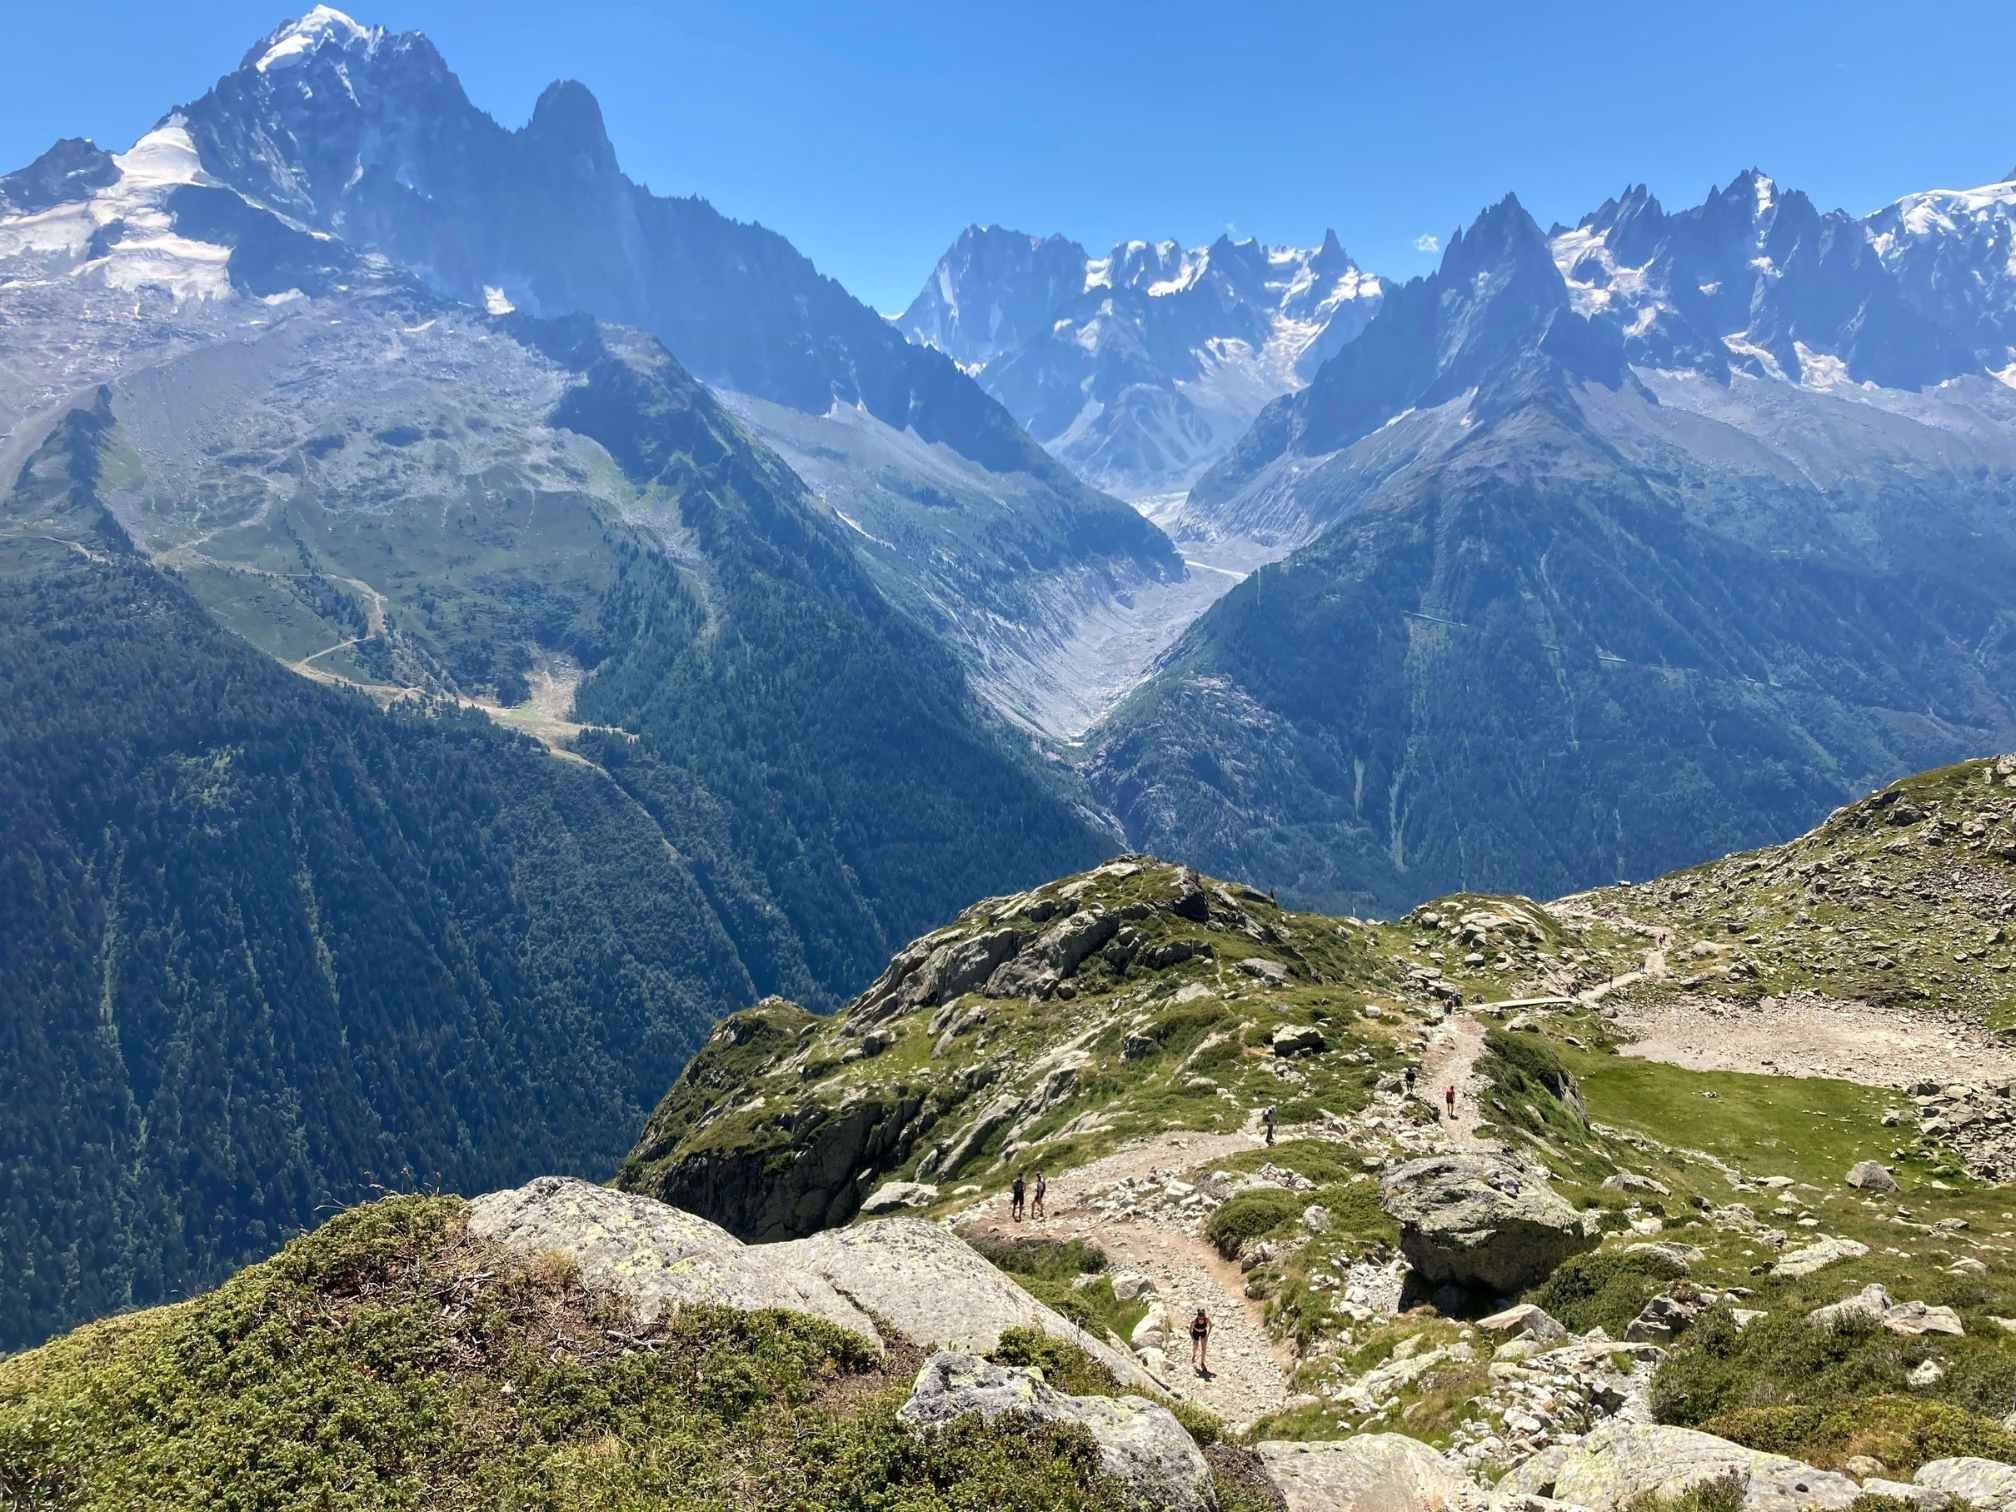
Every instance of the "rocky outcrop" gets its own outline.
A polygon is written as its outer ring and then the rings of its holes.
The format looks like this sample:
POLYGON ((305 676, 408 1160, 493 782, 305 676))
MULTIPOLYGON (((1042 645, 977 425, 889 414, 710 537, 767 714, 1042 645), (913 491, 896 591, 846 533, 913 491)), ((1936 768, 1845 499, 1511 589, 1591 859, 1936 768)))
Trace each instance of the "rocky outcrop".
POLYGON ((1599 1238, 1567 1203, 1515 1159, 1491 1153, 1461 1152, 1429 1156, 1397 1166, 1380 1178, 1380 1203, 1400 1226, 1402 1250, 1419 1275, 1430 1284, 1449 1284, 1506 1297, 1541 1281, 1568 1257, 1595 1248, 1599 1238))
POLYGON ((1451 1432, 1447 1453, 1452 1461, 1485 1476, 1559 1443, 1572 1443, 1611 1419, 1645 1420, 1650 1380, 1666 1352, 1655 1345, 1610 1340, 1599 1335, 1591 1338, 1573 1336, 1550 1342, 1531 1335, 1507 1341, 1493 1352, 1489 1390, 1473 1401, 1471 1415, 1451 1432))
POLYGON ((1545 1496, 1593 1512, 1615 1512, 1647 1498, 1672 1498, 1705 1483, 1728 1480, 1739 1486, 1744 1512, 1833 1512, 1850 1507, 1861 1491, 1856 1482, 1844 1475, 1819 1470, 1786 1457, 1754 1450, 1690 1429, 1644 1424, 1609 1423, 1576 1444, 1550 1447, 1506 1475, 1497 1487, 1501 1505, 1516 1506, 1520 1497, 1545 1496))
POLYGON ((1285 1025, 1275 1029, 1269 1040, 1271 1053, 1278 1058, 1293 1058, 1321 1053, 1325 1049, 1326 1041, 1321 1031, 1313 1026, 1301 1025, 1285 1025))
POLYGON ((1546 1343, 1568 1338, 1568 1330, 1556 1319, 1536 1305, 1528 1303, 1518 1305, 1480 1320, 1479 1327, 1496 1332, 1504 1332, 1513 1337, 1522 1337, 1546 1343))
POLYGON ((2016 1466, 1976 1457, 1958 1457, 1933 1461, 1921 1466, 1915 1477, 1916 1484, 1958 1499, 1979 1512, 2016 1512, 2016 1466))
POLYGON ((1956 1083, 1945 1085, 1925 1080, 1910 1088, 1922 1137, 1953 1148, 1973 1175, 1988 1181, 2006 1182, 2016 1178, 2016 1082, 2004 1081, 1987 1084, 1956 1083))
POLYGON ((779 1110, 772 1123, 757 1126, 743 1142, 687 1150, 676 1159, 646 1165, 633 1158, 619 1177, 624 1186, 676 1207, 708 1216, 747 1241, 764 1242, 803 1236, 850 1220, 860 1208, 862 1173, 899 1165, 908 1155, 924 1100, 922 1094, 910 1093, 887 1097, 871 1096, 833 1108, 814 1103, 779 1110))
POLYGON ((890 1181, 879 1187, 861 1204, 860 1213, 865 1216, 883 1215, 914 1207, 925 1207, 937 1199, 940 1190, 929 1183, 905 1181, 890 1181))
POLYGON ((1051 1389, 1036 1369, 997 1366, 968 1354, 942 1350, 927 1360, 897 1418, 904 1424, 926 1434, 973 1412, 989 1420, 1007 1413, 1043 1422, 1064 1423, 1084 1429, 1097 1445, 1101 1470, 1127 1483, 1146 1506, 1178 1512, 1211 1512, 1217 1505, 1209 1468, 1193 1440, 1167 1408, 1137 1397, 1075 1397, 1051 1389))
POLYGON ((470 1232, 531 1256, 562 1254, 578 1263, 584 1280, 609 1287, 628 1299, 646 1321, 681 1307, 710 1304, 750 1309, 781 1308, 825 1318, 881 1346, 893 1336, 922 1347, 990 1353, 1008 1328, 1030 1328, 1082 1348, 1128 1386, 1152 1391, 1162 1385, 1131 1357, 1091 1336, 1008 1279, 956 1235, 922 1219, 889 1218, 779 1244, 745 1245, 716 1224, 650 1199, 568 1178, 548 1177, 471 1202, 470 1232))
POLYGON ((1264 1441, 1255 1447, 1266 1476, 1283 1497, 1288 1512, 1331 1512, 1343 1508, 1377 1509, 1381 1512, 1439 1512, 1470 1505, 1476 1494, 1475 1483, 1426 1444, 1400 1434, 1371 1433, 1339 1441, 1299 1442, 1264 1441))
POLYGON ((645 1322, 682 1307, 713 1304, 747 1309, 784 1308, 826 1319, 881 1345, 875 1322, 822 1276, 810 1272, 778 1249, 746 1246, 719 1226, 651 1199, 615 1191, 573 1178, 543 1177, 518 1188, 481 1195, 470 1203, 469 1232, 532 1257, 560 1253, 576 1261, 584 1280, 612 1288, 628 1299, 645 1322))
POLYGON ((1162 1384, 1125 1353, 1090 1335, 1025 1291, 949 1230, 921 1219, 896 1217, 850 1226, 775 1246, 755 1246, 750 1251, 824 1282, 895 1333, 922 1347, 985 1354, 995 1351, 1008 1328, 1030 1328, 1071 1343, 1095 1358, 1127 1386, 1155 1390, 1162 1384))

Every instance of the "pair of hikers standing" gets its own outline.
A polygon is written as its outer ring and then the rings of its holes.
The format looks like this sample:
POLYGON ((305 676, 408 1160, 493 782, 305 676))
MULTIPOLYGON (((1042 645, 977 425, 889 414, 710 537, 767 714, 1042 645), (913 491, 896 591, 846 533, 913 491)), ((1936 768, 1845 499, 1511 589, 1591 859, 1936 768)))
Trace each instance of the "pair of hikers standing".
POLYGON ((1045 1217, 1045 1201, 1047 1194, 1047 1181, 1044 1173, 1039 1169, 1035 1175, 1033 1190, 1025 1181, 1024 1175, 1018 1172, 1011 1185, 1011 1215, 1014 1221, 1021 1221, 1025 1215, 1025 1201, 1027 1208, 1027 1215, 1032 1221, 1045 1217))
MULTIPOLYGON (((1456 1089, 1453 1084, 1445 1086, 1443 1096, 1447 1118, 1453 1122, 1456 1117, 1456 1089)), ((1411 1096, 1415 1093, 1417 1075, 1414 1067, 1408 1066, 1404 1073, 1406 1093, 1411 1096)))

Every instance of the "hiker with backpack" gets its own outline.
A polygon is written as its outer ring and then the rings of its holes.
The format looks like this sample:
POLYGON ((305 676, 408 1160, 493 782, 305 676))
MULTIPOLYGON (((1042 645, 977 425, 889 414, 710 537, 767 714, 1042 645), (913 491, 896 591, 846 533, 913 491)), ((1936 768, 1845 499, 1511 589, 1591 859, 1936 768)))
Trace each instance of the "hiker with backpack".
POLYGON ((1208 1378, 1210 1374, 1208 1363, 1208 1341, 1212 1325, 1206 1309, 1200 1304, 1189 1326, 1192 1365, 1197 1375, 1208 1378))
POLYGON ((1011 1216, 1013 1221, 1020 1222, 1024 1218, 1025 1202, 1025 1182, 1023 1174, 1018 1172, 1011 1185, 1011 1216))

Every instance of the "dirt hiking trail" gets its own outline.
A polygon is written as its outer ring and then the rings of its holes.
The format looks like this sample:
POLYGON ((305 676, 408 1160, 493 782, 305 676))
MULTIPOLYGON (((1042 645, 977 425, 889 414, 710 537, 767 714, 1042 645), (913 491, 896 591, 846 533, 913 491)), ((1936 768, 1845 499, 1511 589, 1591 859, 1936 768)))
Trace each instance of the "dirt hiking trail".
POLYGON ((1167 1385, 1236 1428, 1281 1409, 1286 1400, 1293 1355, 1265 1332, 1263 1304, 1245 1297, 1243 1273, 1203 1238, 1178 1225, 1139 1218, 1117 1219, 1091 1205, 1119 1183, 1152 1176, 1188 1180, 1204 1175, 1230 1155, 1265 1145, 1256 1121, 1234 1135, 1178 1131, 1149 1138, 1050 1180, 1047 1217, 1017 1223, 1010 1218, 1005 1197, 988 1201, 966 1228, 1005 1238, 1082 1239, 1099 1247, 1108 1256, 1108 1274, 1132 1270, 1148 1276, 1169 1319, 1167 1385), (1188 1323, 1200 1305, 1210 1314, 1209 1378, 1198 1377, 1189 1366, 1188 1323))

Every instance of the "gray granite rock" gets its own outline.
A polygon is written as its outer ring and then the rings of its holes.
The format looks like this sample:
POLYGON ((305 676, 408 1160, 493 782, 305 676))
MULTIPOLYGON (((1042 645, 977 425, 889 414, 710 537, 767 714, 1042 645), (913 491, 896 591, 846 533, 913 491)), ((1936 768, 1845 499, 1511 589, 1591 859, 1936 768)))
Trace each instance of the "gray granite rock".
POLYGON ((1978 1512, 2016 1512, 2016 1466, 1977 1457, 1959 1457, 1933 1461, 1921 1466, 1914 1478, 1916 1485, 1943 1492, 1967 1503, 1978 1512))
POLYGON ((1074 1397, 1049 1388, 1038 1370, 998 1366, 968 1354, 941 1349, 926 1362, 898 1416, 901 1423, 925 1433, 974 1412, 989 1420, 1004 1414, 1026 1415, 1039 1421, 1071 1423, 1086 1430, 1097 1445, 1102 1470, 1128 1483, 1148 1506, 1179 1512, 1210 1512, 1216 1504, 1209 1468, 1193 1440, 1167 1408, 1138 1397, 1074 1397))
POLYGON ((766 1258, 822 1282, 908 1340, 925 1348, 991 1353, 1007 1328, 1032 1328, 1083 1348, 1126 1384, 1149 1390, 1161 1385, 1136 1359, 1087 1333, 1025 1291, 948 1229, 917 1218, 891 1217, 755 1249, 766 1258))
POLYGON ((1819 1470, 1783 1456, 1759 1452, 1690 1428, 1612 1422, 1601 1426, 1577 1444, 1551 1446, 1508 1473, 1497 1485, 1501 1502, 1524 1494, 1551 1497, 1594 1512, 1617 1512, 1646 1497, 1673 1498, 1694 1486, 1727 1478, 1740 1485, 1744 1512, 1838 1512, 1849 1507, 1860 1492, 1856 1482, 1847 1476, 1819 1470))
POLYGON ((627 1297, 645 1322, 685 1306, 714 1304, 747 1309, 784 1308, 826 1319, 881 1345, 874 1321, 827 1280, 778 1253, 780 1246, 747 1246, 713 1223, 651 1199, 564 1177, 541 1177, 521 1187, 480 1196, 470 1203, 469 1230, 475 1237, 495 1240, 522 1254, 564 1253, 576 1260, 584 1280, 609 1287, 627 1297))
POLYGON ((1540 1282, 1567 1258, 1595 1248, 1600 1236, 1586 1228, 1580 1215, 1518 1161, 1491 1152, 1452 1152, 1410 1161, 1388 1171, 1380 1180, 1380 1204, 1400 1225, 1402 1250, 1417 1272, 1430 1283, 1449 1283, 1508 1297, 1540 1282))
POLYGON ((1338 1441, 1291 1442, 1267 1441, 1255 1445, 1265 1475, 1285 1499, 1288 1512, 1333 1512, 1337 1509, 1366 1508, 1386 1512, 1438 1512, 1468 1504, 1478 1490, 1461 1470, 1426 1444, 1398 1433, 1369 1433, 1338 1441))

